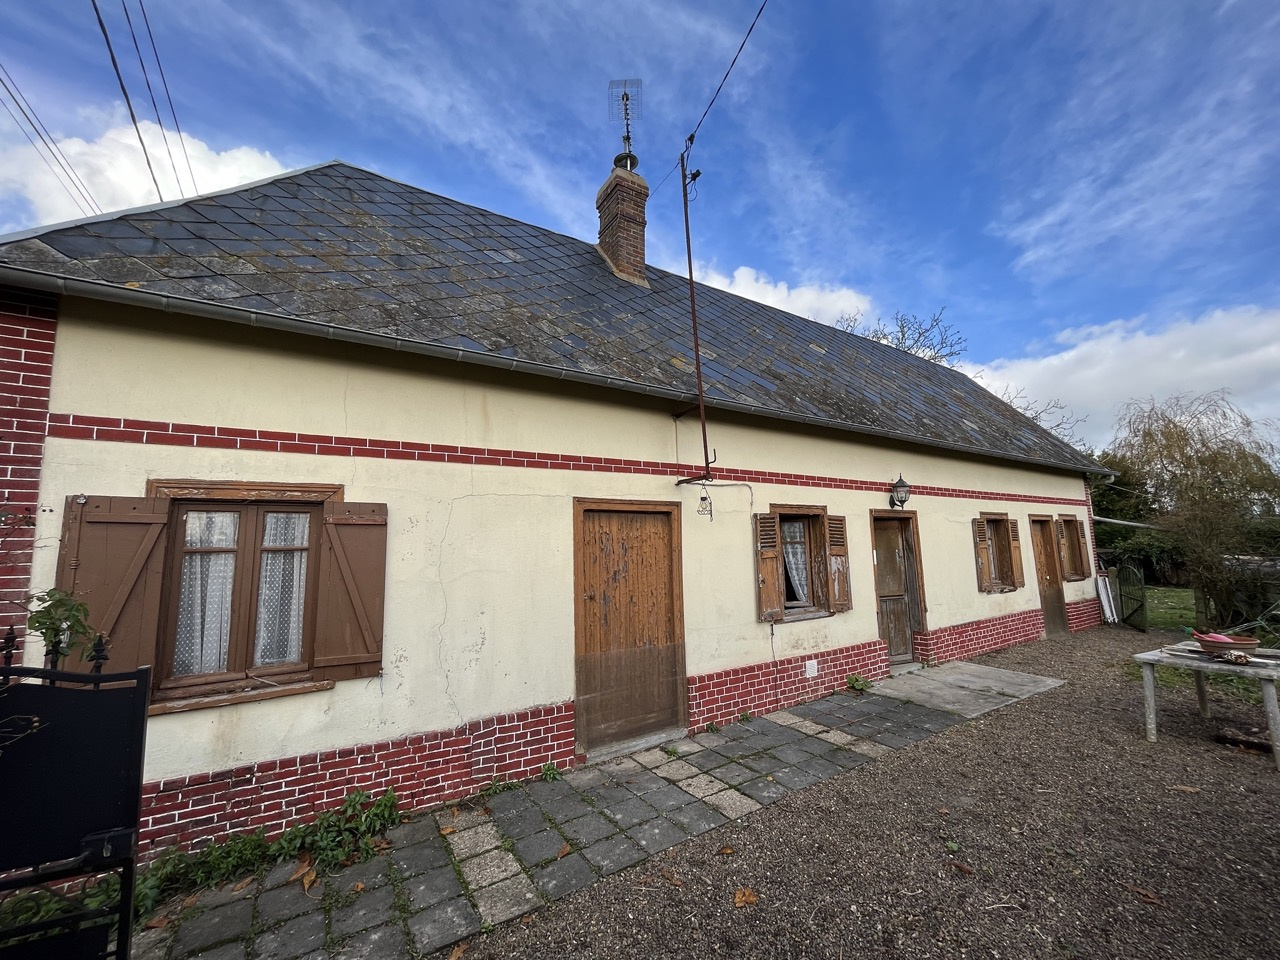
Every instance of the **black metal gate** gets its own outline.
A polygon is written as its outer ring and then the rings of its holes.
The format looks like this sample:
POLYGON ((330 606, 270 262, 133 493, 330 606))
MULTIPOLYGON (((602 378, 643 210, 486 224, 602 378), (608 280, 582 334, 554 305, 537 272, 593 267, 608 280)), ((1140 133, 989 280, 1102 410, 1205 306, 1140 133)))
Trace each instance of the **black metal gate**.
POLYGON ((0 958, 18 960, 52 957, 67 960, 110 957, 127 960, 133 918, 134 864, 139 821, 150 668, 116 674, 80 673, 9 666, 0 667, 0 893, 40 888, 58 907, 40 918, 0 926, 0 958), (70 881, 109 874, 117 876, 119 895, 114 902, 93 908, 64 894, 70 881))
POLYGON ((1121 621, 1143 632, 1147 632, 1148 624, 1144 577, 1141 568, 1126 564, 1121 566, 1117 572, 1119 592, 1119 614, 1121 621))

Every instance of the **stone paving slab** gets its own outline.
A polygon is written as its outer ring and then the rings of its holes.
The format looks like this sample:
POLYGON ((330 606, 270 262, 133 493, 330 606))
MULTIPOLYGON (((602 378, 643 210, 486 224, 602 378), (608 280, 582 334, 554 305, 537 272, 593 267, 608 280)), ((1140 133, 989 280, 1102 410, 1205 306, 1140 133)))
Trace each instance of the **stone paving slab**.
POLYGON ((929 737, 975 716, 1060 685, 1061 681, 959 662, 878 681, 874 693, 837 692, 823 699, 736 723, 565 774, 562 779, 536 780, 417 816, 389 831, 390 851, 326 880, 322 896, 310 896, 290 880, 297 864, 284 862, 239 890, 227 888, 202 894, 195 908, 169 931, 146 931, 145 960, 403 960, 456 943, 487 927, 514 919, 704 832, 929 737))
POLYGON ((1064 680, 1020 673, 964 661, 955 661, 938 666, 929 672, 935 674, 934 679, 944 679, 948 683, 979 690, 983 690, 1021 699, 1048 691, 1062 685, 1064 680))
POLYGON ((1016 698, 983 690, 977 690, 946 682, 946 678, 936 679, 928 677, 929 670, 905 675, 876 683, 877 693, 884 697, 904 700, 963 716, 970 719, 1015 702, 1016 698))

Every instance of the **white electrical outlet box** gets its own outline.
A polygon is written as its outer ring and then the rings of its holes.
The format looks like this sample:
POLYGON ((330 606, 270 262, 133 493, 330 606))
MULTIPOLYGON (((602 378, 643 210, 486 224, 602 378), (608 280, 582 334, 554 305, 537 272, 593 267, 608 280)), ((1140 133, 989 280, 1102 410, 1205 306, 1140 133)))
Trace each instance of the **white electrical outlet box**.
POLYGON ((805 664, 805 674, 806 678, 816 678, 818 674, 818 665, 816 660, 808 660, 805 664))

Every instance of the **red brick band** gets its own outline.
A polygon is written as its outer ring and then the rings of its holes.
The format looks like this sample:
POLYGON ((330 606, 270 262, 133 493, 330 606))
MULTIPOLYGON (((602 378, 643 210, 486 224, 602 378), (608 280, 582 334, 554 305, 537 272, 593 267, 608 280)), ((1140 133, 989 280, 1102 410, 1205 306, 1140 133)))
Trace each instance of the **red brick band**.
POLYGON ((737 720, 744 713, 759 715, 817 699, 839 689, 845 689, 849 676, 856 675, 872 680, 884 678, 889 672, 887 642, 877 639, 849 646, 773 661, 768 661, 692 677, 688 681, 690 732, 700 732, 710 723, 721 725, 737 720), (806 676, 806 664, 814 662, 814 677, 806 676))
POLYGON ((516 781, 536 776, 548 762, 566 770, 574 764, 574 704, 569 702, 481 719, 449 730, 409 735, 397 739, 261 762, 229 769, 144 784, 139 852, 144 859, 166 846, 176 845, 188 850, 209 839, 226 837, 226 833, 262 829, 269 836, 339 806, 349 793, 360 789, 375 795, 393 787, 403 809, 428 807, 473 794, 496 779, 516 781))
MULTIPOLYGON (((57 413, 49 417, 49 435, 58 438, 320 455, 443 462, 463 464, 687 477, 701 473, 702 465, 414 442, 394 440, 348 437, 57 413)), ((888 494, 890 482, 717 467, 713 471, 715 481, 769 483, 888 494)), ((1085 498, 1065 498, 925 485, 912 486, 912 495, 967 499, 1086 506, 1085 498)))

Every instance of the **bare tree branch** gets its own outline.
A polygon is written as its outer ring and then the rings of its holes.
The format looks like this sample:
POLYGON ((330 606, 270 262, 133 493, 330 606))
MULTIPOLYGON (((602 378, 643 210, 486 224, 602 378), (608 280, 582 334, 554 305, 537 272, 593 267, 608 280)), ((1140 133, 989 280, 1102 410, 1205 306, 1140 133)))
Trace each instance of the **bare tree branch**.
POLYGON ((924 319, 896 311, 887 323, 879 317, 871 324, 857 312, 842 315, 834 325, 839 329, 893 347, 904 350, 927 360, 949 366, 954 366, 954 361, 963 355, 967 347, 967 340, 956 328, 943 320, 945 305, 929 318, 924 319))

